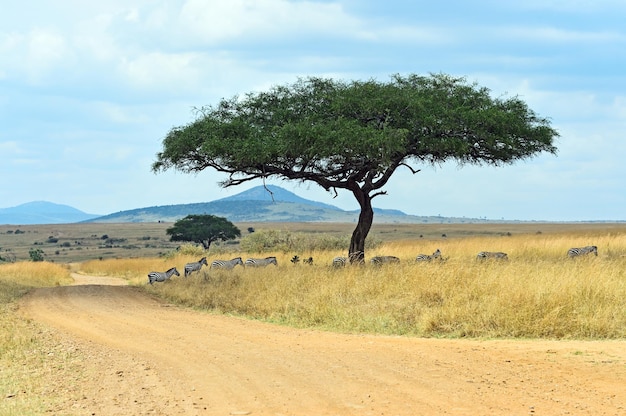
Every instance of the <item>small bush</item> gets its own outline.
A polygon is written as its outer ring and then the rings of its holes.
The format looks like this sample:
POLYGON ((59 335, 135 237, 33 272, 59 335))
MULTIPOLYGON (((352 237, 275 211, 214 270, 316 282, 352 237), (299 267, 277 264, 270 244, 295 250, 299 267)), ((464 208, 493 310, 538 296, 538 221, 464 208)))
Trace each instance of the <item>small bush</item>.
POLYGON ((31 261, 35 262, 39 262, 44 260, 44 254, 43 250, 31 248, 29 251, 29 254, 31 261))
MULTIPOLYGON (((240 244, 241 250, 247 252, 261 253, 271 251, 280 251, 284 253, 292 252, 317 251, 344 251, 348 249, 350 242, 350 236, 337 237, 327 234, 322 234, 312 235, 308 233, 293 233, 288 231, 274 230, 262 230, 241 238, 240 244)), ((371 237, 366 240, 366 248, 371 249, 380 245, 381 241, 371 237)))

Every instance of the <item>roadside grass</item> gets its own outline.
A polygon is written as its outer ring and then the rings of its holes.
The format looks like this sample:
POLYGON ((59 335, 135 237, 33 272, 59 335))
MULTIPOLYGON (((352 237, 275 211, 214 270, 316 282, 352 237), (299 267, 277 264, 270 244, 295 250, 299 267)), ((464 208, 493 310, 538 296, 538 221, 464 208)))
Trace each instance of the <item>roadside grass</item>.
MULTIPOLYGON (((346 255, 345 250, 320 250, 244 252, 237 249, 206 252, 190 244, 159 257, 92 260, 70 266, 79 273, 120 277, 170 302, 214 313, 229 314, 303 328, 316 328, 349 333, 371 333, 444 338, 585 339, 625 339, 626 332, 626 232, 578 231, 571 232, 508 234, 455 238, 388 240, 368 250, 367 259, 377 255, 394 255, 401 259, 400 263, 377 267, 369 263, 337 269, 331 266, 333 257, 346 255), (238 267, 229 271, 204 268, 187 278, 183 277, 185 263, 197 261, 206 254, 208 262, 219 259, 277 256, 278 265, 261 268, 238 267), (164 283, 147 285, 147 272, 164 271, 175 265, 182 275, 164 283), (565 254, 570 247, 598 245, 599 255, 569 260, 565 254), (481 251, 502 251, 508 253, 509 261, 477 261, 476 254, 481 251), (417 254, 432 254, 437 248, 442 251, 444 262, 415 263, 417 254), (301 261, 291 262, 296 254, 301 261), (313 258, 312 265, 302 261, 313 258)), ((58 341, 53 333, 22 317, 16 311, 16 300, 33 288, 70 284, 70 267, 47 262, 19 262, 0 265, 0 415, 35 415, 50 411, 73 394, 72 386, 81 383, 81 353, 58 341)))
POLYGON ((116 260, 88 263, 89 267, 101 266, 100 273, 123 277, 170 302, 217 313, 231 314, 299 327, 318 328, 343 332, 360 332, 430 337, 585 339, 624 339, 626 333, 626 233, 575 233, 531 234, 432 240, 399 240, 385 242, 368 251, 367 258, 377 255, 394 255, 402 259, 400 264, 375 267, 369 263, 338 269, 331 267, 332 258, 347 253, 338 251, 314 251, 299 253, 300 260, 313 257, 313 264, 291 263, 294 253, 225 253, 207 256, 209 263, 216 258, 277 256, 278 265, 264 268, 245 268, 238 266, 230 271, 203 269, 188 278, 182 277, 184 263, 199 260, 201 253, 175 255, 169 258, 116 260), (163 284, 147 285, 146 273, 151 270, 163 271, 175 265, 182 274, 163 284), (569 260, 566 254, 570 247, 593 245, 599 246, 599 255, 569 260), (481 251, 502 251, 508 253, 509 261, 478 261, 475 255, 481 251), (438 248, 443 252, 443 262, 415 263, 415 256, 420 253, 431 254, 438 248), (134 263, 138 274, 132 273, 134 263))
POLYGON ((68 266, 46 262, 24 262, 0 264, 0 415, 38 415, 64 407, 60 404, 78 393, 72 389, 83 378, 80 352, 58 340, 53 332, 18 315, 16 301, 33 288, 71 284, 70 269, 86 274, 121 277, 153 294, 171 302, 215 313, 230 314, 303 328, 427 337, 461 338, 625 339, 626 332, 626 233, 620 228, 599 229, 575 226, 572 232, 559 227, 551 232, 502 233, 498 229, 486 235, 464 235, 459 238, 440 238, 441 228, 432 231, 429 238, 386 239, 367 250, 367 259, 379 255, 394 255, 401 259, 400 264, 376 267, 369 263, 337 269, 331 266, 334 256, 346 256, 346 250, 322 250, 302 248, 295 252, 283 249, 278 251, 244 252, 238 247, 207 252, 193 245, 183 245, 178 250, 152 257, 89 260, 68 266), (207 267, 187 278, 183 278, 185 263, 197 261, 205 255, 208 261, 219 259, 277 256, 278 265, 261 268, 236 268, 230 271, 212 270, 207 267), (182 275, 164 283, 147 285, 147 272, 165 271, 174 265, 182 275), (568 260, 568 248, 597 244, 600 255, 568 260), (509 261, 476 261, 476 254, 481 251, 502 251, 508 253, 509 261), (417 254, 432 254, 437 248, 442 251, 444 262, 415 263, 417 254), (313 258, 313 264, 304 263, 307 258, 313 258), (296 254, 301 261, 291 262, 296 254))
POLYGON ((0 265, 0 414, 18 416, 43 414, 59 400, 58 396, 50 390, 55 386, 48 381, 53 372, 55 377, 66 372, 67 379, 75 378, 75 370, 69 366, 72 361, 71 354, 58 345, 51 334, 32 322, 24 319, 17 314, 16 300, 33 288, 40 287, 64 285, 72 282, 68 267, 46 262, 20 262, 0 265))

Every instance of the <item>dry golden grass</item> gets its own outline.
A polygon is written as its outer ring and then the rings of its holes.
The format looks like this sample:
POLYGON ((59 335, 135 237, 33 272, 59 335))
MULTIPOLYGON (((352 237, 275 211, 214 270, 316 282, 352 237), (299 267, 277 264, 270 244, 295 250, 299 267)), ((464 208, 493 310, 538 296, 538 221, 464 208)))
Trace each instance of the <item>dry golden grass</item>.
MULTIPOLYGON (((626 332, 626 232, 593 232, 534 234, 431 240, 390 240, 367 253, 368 258, 378 255, 395 255, 401 259, 401 264, 376 267, 368 263, 337 270, 331 267, 332 258, 345 253, 323 251, 300 254, 301 259, 313 257, 313 265, 291 263, 292 254, 275 253, 280 265, 257 269, 237 267, 230 271, 210 270, 206 267, 188 278, 176 277, 164 284, 146 285, 146 290, 172 301, 192 307, 302 327, 315 327, 347 332, 364 332, 433 337, 533 338, 580 339, 625 338, 626 332), (599 246, 599 255, 576 259, 566 258, 568 248, 593 244, 599 246), (502 251, 508 253, 509 261, 477 261, 475 257, 479 251, 502 251), (441 249, 445 262, 415 263, 416 254, 432 254, 437 248, 441 249)), ((199 260, 200 256, 187 254, 165 259, 135 259, 88 262, 84 272, 121 276, 138 285, 145 285, 149 270, 163 271, 175 265, 182 272, 185 263, 199 260)), ((209 263, 217 257, 225 259, 240 255, 244 260, 248 257, 264 257, 273 253, 233 253, 208 256, 209 263)))
MULTIPOLYGON (((33 415, 45 413, 47 398, 45 392, 51 387, 45 383, 46 375, 51 371, 64 371, 68 364, 68 358, 54 343, 50 334, 34 324, 19 317, 15 312, 15 301, 33 287, 55 286, 72 283, 68 267, 46 262, 24 262, 0 265, 0 415, 33 415)), ((68 377, 73 370, 68 369, 68 377)))
MULTIPOLYGON (((182 276, 185 263, 199 260, 204 251, 189 246, 165 256, 133 251, 134 258, 91 260, 71 266, 86 274, 122 277, 152 293, 174 302, 217 313, 226 313, 301 327, 313 327, 345 332, 362 332, 434 337, 589 339, 625 339, 626 332, 626 228, 622 225, 585 224, 577 225, 526 224, 515 227, 507 225, 441 225, 422 226, 388 225, 377 230, 384 243, 367 253, 368 258, 378 255, 395 255, 401 259, 401 264, 375 267, 370 264, 336 269, 330 266, 333 258, 346 252, 319 251, 303 253, 236 253, 207 254, 209 263, 217 258, 277 256, 279 265, 258 269, 238 267, 231 271, 202 270, 188 278, 176 277, 163 284, 147 285, 147 273, 177 266, 182 276), (569 247, 598 245, 600 255, 571 260, 565 255, 569 247), (509 262, 476 262, 475 255, 481 251, 501 251, 509 253, 509 262), (432 254, 439 247, 446 261, 415 264, 416 254, 432 254), (314 260, 313 265, 289 262, 295 254, 303 260, 311 256, 314 260)), ((51 403, 59 393, 51 394, 50 375, 79 378, 78 352, 65 349, 52 334, 16 314, 15 300, 34 287, 63 285, 71 282, 70 266, 46 262, 21 262, 0 265, 0 400, 0 415, 36 415, 54 407, 51 403)), ((353 225, 324 224, 322 232, 348 233, 353 225)), ((293 224, 291 231, 321 230, 311 225, 293 224)), ((7 242, 24 236, 6 235, 7 242)), ((26 234, 30 239, 38 230, 34 228, 26 234)), ((47 238, 51 229, 39 233, 47 238)), ((24 240, 23 247, 29 248, 30 240, 24 240)), ((100 229, 84 231, 80 232, 99 233, 100 229)), ((142 235, 148 232, 139 226, 142 235)))
MULTIPOLYGON (((277 256, 279 265, 252 269, 239 266, 230 271, 211 270, 207 267, 187 278, 182 277, 184 263, 200 260, 204 252, 190 246, 165 257, 93 260, 75 265, 81 273, 122 277, 152 293, 176 303, 216 313, 232 314, 299 327, 312 327, 345 332, 361 332, 431 337, 524 338, 569 339, 625 339, 626 330, 626 231, 608 227, 574 231, 534 232, 508 235, 504 233, 459 238, 391 239, 366 254, 368 258, 378 255, 394 255, 402 259, 400 264, 375 267, 369 263, 338 269, 331 267, 332 258, 346 252, 318 251, 298 254, 302 260, 313 256, 313 265, 290 262, 295 253, 231 253, 206 255, 209 262, 217 258, 277 256), (182 274, 165 283, 147 285, 147 272, 164 271, 174 265, 182 274), (568 260, 566 253, 570 247, 598 245, 600 255, 568 260), (508 253, 509 261, 477 261, 475 257, 479 251, 502 251, 508 253), (444 262, 415 263, 417 253, 431 254, 438 248, 443 252, 444 262)), ((0 403, 0 413, 10 415, 40 414, 51 405, 46 393, 49 373, 65 373, 74 378, 77 353, 63 350, 50 334, 15 313, 15 300, 33 287, 62 285, 71 282, 69 267, 45 262, 0 264, 0 394, 6 399, 0 403)))

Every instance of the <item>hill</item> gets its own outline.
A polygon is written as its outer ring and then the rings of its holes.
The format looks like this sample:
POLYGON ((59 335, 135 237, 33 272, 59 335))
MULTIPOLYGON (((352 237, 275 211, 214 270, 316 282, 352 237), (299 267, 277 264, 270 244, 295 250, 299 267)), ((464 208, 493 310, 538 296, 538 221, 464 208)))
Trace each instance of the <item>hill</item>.
POLYGON ((58 224, 80 222, 96 218, 100 215, 89 214, 67 205, 57 204, 45 201, 35 201, 8 208, 0 208, 0 224, 17 224, 22 225, 45 224, 58 224))
MULTIPOLYGON (((122 211, 102 216, 86 213, 69 206, 42 201, 26 203, 16 207, 0 209, 0 224, 30 225, 41 224, 83 223, 87 222, 112 223, 174 222, 190 214, 210 214, 226 218, 232 222, 321 222, 354 223, 358 220, 359 210, 345 211, 335 206, 303 198, 278 186, 269 185, 255 187, 234 195, 210 202, 146 207, 122 211)), ((376 223, 465 223, 493 222, 485 220, 462 218, 451 218, 435 216, 420 216, 408 215, 399 210, 374 208, 376 223)))
MULTIPOLYGON (((303 198, 278 186, 269 185, 254 187, 238 194, 210 202, 147 207, 123 211, 88 220, 87 222, 108 222, 112 223, 127 222, 173 222, 187 215, 194 214, 209 214, 227 218, 230 222, 357 222, 359 211, 345 211, 335 206, 303 198)), ((375 209, 377 222, 396 222, 401 223, 428 222, 424 217, 410 216, 398 210, 375 209)))

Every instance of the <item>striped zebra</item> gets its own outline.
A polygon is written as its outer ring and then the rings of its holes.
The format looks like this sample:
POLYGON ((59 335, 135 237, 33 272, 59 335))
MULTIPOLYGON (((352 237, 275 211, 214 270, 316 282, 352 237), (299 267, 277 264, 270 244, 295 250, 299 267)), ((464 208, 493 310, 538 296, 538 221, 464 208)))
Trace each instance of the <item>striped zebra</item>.
POLYGON ((149 284, 153 284, 155 282, 164 282, 169 279, 172 275, 180 276, 179 272, 177 271, 176 267, 174 267, 164 272, 152 272, 148 273, 148 282, 149 284))
POLYGON ((442 260, 441 253, 441 252, 438 248, 432 255, 420 254, 416 256, 416 262, 425 262, 423 261, 429 262, 435 259, 437 259, 442 260))
POLYGON ((341 256, 335 257, 332 262, 332 266, 337 267, 344 267, 348 265, 360 265, 364 264, 364 252, 360 251, 349 253, 349 257, 341 256))
POLYGON ((184 269, 184 276, 186 277, 190 275, 192 273, 201 269, 203 265, 208 265, 206 258, 207 257, 202 257, 198 262, 194 262, 185 264, 184 269))
POLYGON ((594 253, 597 257, 598 253, 597 250, 597 246, 585 246, 587 247, 574 248, 570 248, 567 252, 567 256, 570 258, 587 255, 591 253, 594 253))
POLYGON ((398 257, 394 256, 375 256, 370 260, 372 264, 379 265, 393 263, 399 263, 400 259, 398 257))
POLYGON ((243 266, 244 264, 241 257, 236 257, 236 258, 229 260, 214 260, 211 264, 210 269, 224 269, 228 270, 232 269, 237 265, 241 265, 243 266))
POLYGON ((273 264, 277 266, 277 260, 275 256, 269 256, 271 257, 261 258, 249 258, 246 260, 244 265, 247 267, 264 267, 273 264))
POLYGON ((348 257, 340 256, 333 258, 332 262, 332 266, 337 268, 344 267, 349 264, 349 262, 348 257))
POLYGON ((500 252, 488 252, 484 251, 477 254, 476 259, 479 260, 493 259, 498 260, 508 260, 508 256, 506 253, 500 252))

